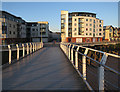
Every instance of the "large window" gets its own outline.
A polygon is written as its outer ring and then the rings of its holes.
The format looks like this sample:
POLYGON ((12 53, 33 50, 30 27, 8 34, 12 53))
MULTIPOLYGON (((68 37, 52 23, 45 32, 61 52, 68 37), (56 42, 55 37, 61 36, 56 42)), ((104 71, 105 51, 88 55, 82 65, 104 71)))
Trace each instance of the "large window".
POLYGON ((62 13, 61 18, 65 18, 66 16, 67 15, 63 14, 62 13))

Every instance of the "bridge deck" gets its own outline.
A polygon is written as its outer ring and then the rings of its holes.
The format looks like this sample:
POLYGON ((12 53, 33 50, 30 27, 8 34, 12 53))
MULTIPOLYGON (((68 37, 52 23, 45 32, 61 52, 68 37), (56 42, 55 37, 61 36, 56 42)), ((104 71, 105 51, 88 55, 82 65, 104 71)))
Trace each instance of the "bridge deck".
POLYGON ((79 76, 75 70, 66 57, 60 49, 59 47, 46 47, 28 56, 13 64, 8 67, 3 69, 2 78, 3 76, 2 84, 3 82, 3 90, 87 90, 87 87, 83 81, 79 76))

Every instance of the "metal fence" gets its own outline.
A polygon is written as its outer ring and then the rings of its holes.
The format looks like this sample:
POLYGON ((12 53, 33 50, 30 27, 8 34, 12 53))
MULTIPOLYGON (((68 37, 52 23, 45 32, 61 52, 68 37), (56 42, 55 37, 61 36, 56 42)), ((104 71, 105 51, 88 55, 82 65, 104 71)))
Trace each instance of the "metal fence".
POLYGON ((120 90, 119 80, 119 76, 120 74, 118 64, 120 60, 120 56, 108 53, 93 49, 85 47, 82 46, 69 43, 61 43, 60 46, 63 51, 71 62, 72 64, 79 74, 83 79, 86 84, 90 90, 116 90, 116 91, 120 90))
POLYGON ((25 43, 15 44, 5 45, 1 45, 2 49, 1 47, 0 53, 2 53, 2 65, 7 63, 11 64, 12 62, 12 61, 16 60, 20 60, 19 59, 31 54, 43 47, 43 43, 39 42, 33 42, 31 43, 25 43))

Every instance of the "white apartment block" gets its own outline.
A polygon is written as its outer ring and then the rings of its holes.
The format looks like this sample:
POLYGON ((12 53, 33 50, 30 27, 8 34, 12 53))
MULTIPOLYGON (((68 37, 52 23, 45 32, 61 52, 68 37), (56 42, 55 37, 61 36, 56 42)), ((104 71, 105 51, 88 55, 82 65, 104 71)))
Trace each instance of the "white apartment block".
POLYGON ((62 42, 77 42, 75 43, 84 42, 93 42, 102 41, 103 35, 103 20, 101 20, 97 18, 96 19, 96 14, 92 13, 84 12, 74 12, 70 13, 67 11, 61 11, 61 38, 62 42))

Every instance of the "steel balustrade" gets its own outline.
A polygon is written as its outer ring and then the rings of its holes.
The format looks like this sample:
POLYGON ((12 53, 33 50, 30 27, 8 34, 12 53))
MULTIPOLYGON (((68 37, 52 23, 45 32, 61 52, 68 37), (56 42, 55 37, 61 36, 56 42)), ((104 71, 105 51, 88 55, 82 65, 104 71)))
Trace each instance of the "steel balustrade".
POLYGON ((9 61, 8 61, 10 65, 12 63, 12 51, 17 51, 16 57, 17 56, 16 60, 19 60, 20 58, 24 58, 25 56, 29 55, 40 49, 43 48, 43 43, 40 42, 22 43, 22 44, 15 44, 13 45, 13 44, 10 44, 10 45, 4 45, 4 48, 2 49, 2 51, 8 51, 9 52, 9 57, 8 57, 9 59, 8 59, 9 61), (20 57, 20 50, 22 50, 22 57, 20 57), (25 55, 25 50, 27 52, 26 55, 25 55), (4 49, 5 48, 5 49, 4 49))
MULTIPOLYGON (((98 87, 97 89, 100 90, 105 90, 105 82, 106 80, 104 78, 105 70, 107 70, 113 73, 117 76, 119 76, 120 74, 120 72, 117 71, 112 68, 105 65, 107 60, 108 56, 117 57, 115 58, 120 58, 120 56, 112 54, 97 50, 85 47, 78 45, 67 43, 62 43, 61 42, 60 47, 66 55, 71 62, 72 64, 79 74, 83 79, 84 81, 87 85, 90 90, 94 90, 95 89, 91 86, 86 77, 87 73, 87 69, 86 67, 87 63, 86 62, 86 58, 90 59, 91 60, 99 65, 98 68, 98 85, 97 83, 98 87), (94 51, 96 55, 96 51, 97 53, 101 53, 102 54, 102 58, 101 58, 100 62, 95 59, 97 58, 93 59, 92 57, 87 56, 88 52, 89 51, 94 51), (78 55, 82 55, 82 72, 81 72, 77 69, 79 68, 78 65, 79 67, 78 62, 79 62, 78 59, 78 55), (79 48, 80 49, 83 48, 85 49, 84 53, 79 52, 79 48), (73 61, 73 51, 75 51, 75 60, 76 61, 73 61), (76 51, 74 48, 74 47, 77 47, 76 51), (75 62, 75 65, 74 63, 72 62, 75 62), (67 51, 69 52, 66 52, 67 51)), ((113 84, 110 86, 116 87, 114 88, 117 88, 117 90, 120 90, 120 89, 117 85, 113 85, 114 84, 110 83, 107 81, 109 84, 113 84)))

